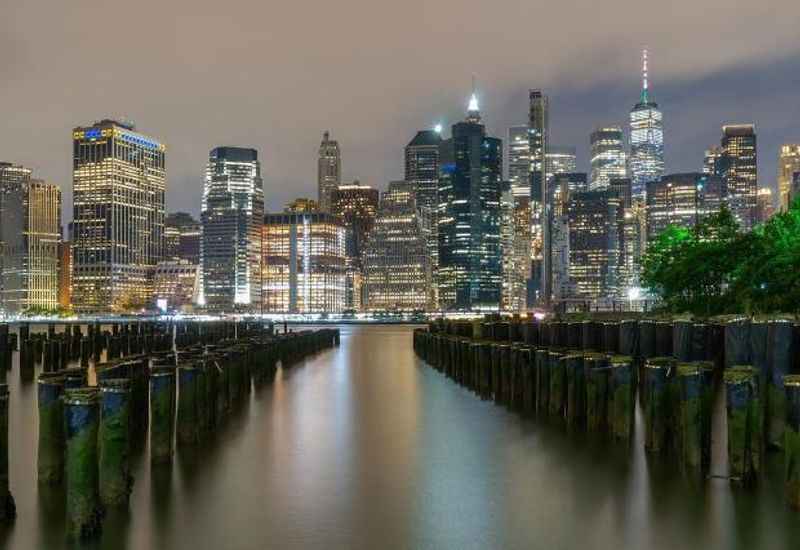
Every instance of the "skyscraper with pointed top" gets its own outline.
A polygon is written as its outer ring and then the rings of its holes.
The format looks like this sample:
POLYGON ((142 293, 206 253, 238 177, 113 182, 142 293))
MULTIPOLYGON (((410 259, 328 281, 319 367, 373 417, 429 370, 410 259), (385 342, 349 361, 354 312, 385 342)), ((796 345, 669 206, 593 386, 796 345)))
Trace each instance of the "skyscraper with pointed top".
POLYGON ((500 204, 502 181, 502 140, 487 135, 485 126, 481 122, 477 96, 474 92, 469 103, 466 120, 453 124, 451 138, 441 142, 440 149, 439 207, 438 214, 439 266, 437 272, 440 308, 446 311, 499 311, 501 293, 500 204))
POLYGON ((648 76, 648 53, 646 48, 643 52, 642 81, 642 88, 639 101, 630 112, 630 124, 631 146, 629 163, 632 186, 632 199, 641 204, 645 202, 647 184, 660 179, 664 172, 663 121, 663 116, 657 104, 650 96, 648 76))
POLYGON ((325 130, 319 150, 318 167, 318 202, 321 210, 325 212, 330 212, 331 206, 331 199, 333 192, 337 189, 341 182, 341 155, 338 141, 330 139, 330 133, 325 130))

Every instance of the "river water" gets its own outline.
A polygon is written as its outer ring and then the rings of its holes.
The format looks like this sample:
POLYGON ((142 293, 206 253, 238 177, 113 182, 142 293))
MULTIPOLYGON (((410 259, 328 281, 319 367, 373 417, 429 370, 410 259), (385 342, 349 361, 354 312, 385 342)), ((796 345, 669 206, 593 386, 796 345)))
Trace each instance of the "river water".
MULTIPOLYGON (((36 487, 37 412, 35 382, 21 382, 16 362, 10 375, 10 476, 19 516, 11 527, 0 527, 0 547, 18 549, 97 548, 120 549, 429 549, 671 549, 685 548, 800 549, 800 514, 784 507, 780 457, 772 456, 764 482, 756 490, 733 489, 725 479, 712 479, 699 486, 684 479, 668 458, 649 457, 643 452, 640 417, 637 421, 637 439, 630 449, 588 440, 585 434, 566 434, 561 430, 481 400, 414 357, 411 326, 343 326, 340 347, 323 352, 290 369, 278 371, 274 383, 254 389, 248 402, 222 425, 212 439, 197 449, 179 447, 171 467, 151 466, 146 445, 134 454, 132 469, 135 481, 128 510, 108 512, 99 541, 71 545, 64 537, 64 491, 36 487)), ((724 454, 724 446, 715 441, 715 454, 724 454)))

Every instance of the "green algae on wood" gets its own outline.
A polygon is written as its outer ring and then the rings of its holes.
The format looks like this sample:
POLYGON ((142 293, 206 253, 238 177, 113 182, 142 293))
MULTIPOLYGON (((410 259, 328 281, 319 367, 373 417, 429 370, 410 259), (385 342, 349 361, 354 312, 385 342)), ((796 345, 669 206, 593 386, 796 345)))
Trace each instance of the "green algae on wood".
POLYGON ((102 510, 99 499, 98 458, 98 435, 99 417, 98 394, 96 388, 80 388, 66 391, 64 402, 66 446, 66 499, 68 534, 74 538, 87 538, 96 535, 101 528, 102 510))
POLYGON ((59 484, 63 479, 65 446, 63 400, 64 384, 64 376, 59 373, 44 373, 39 376, 38 389, 39 436, 38 443, 37 464, 38 482, 46 484, 59 484))
POLYGON ((107 506, 118 506, 127 504, 132 485, 129 462, 131 432, 130 428, 131 402, 130 384, 128 379, 117 379, 105 378, 100 382, 101 406, 99 437, 99 490, 101 502, 107 506))
POLYGON ((16 516, 16 509, 15 502, 10 490, 9 473, 9 441, 8 437, 9 423, 9 396, 8 387, 5 383, 0 383, 0 523, 7 523, 12 521, 16 516))
POLYGON ((728 441, 728 459, 731 478, 743 484, 751 484, 757 480, 761 470, 763 439, 763 417, 759 399, 758 378, 753 368, 749 366, 734 365, 726 370, 724 377, 727 401, 728 441))
POLYGON ((800 375, 788 375, 784 379, 787 415, 784 436, 785 491, 788 504, 795 509, 800 510, 800 375))

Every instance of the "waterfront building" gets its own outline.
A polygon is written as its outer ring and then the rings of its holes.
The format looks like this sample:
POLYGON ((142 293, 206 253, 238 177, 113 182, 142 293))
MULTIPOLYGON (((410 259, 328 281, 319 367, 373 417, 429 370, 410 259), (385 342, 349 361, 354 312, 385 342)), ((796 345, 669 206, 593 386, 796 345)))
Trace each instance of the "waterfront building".
POLYGON ((725 194, 725 182, 717 176, 701 173, 681 173, 665 175, 658 182, 649 182, 647 192, 647 241, 651 242, 670 225, 689 228, 695 226, 702 218, 719 211, 724 201, 725 194))
POLYGON ((341 183, 341 155, 338 141, 330 139, 330 133, 325 131, 319 148, 318 167, 318 203, 321 210, 329 213, 331 206, 331 196, 333 192, 341 183))
POLYGON ((755 223, 757 195, 758 189, 757 166, 757 143, 755 126, 751 124, 723 125, 723 136, 721 142, 721 156, 717 163, 717 174, 725 180, 727 195, 727 203, 743 231, 749 231, 755 223))
POLYGON ((19 313, 31 308, 53 310, 59 306, 59 247, 61 239, 61 193, 59 187, 30 177, 31 172, 26 168, 8 163, 0 163, 0 308, 8 314, 19 313))
POLYGON ((800 171, 800 144, 785 144, 780 147, 778 166, 778 180, 779 206, 782 211, 786 211, 790 204, 789 198, 794 175, 800 171))
POLYGON ((620 231, 623 213, 622 203, 616 191, 606 189, 597 191, 580 192, 572 194, 567 205, 567 215, 569 231, 569 276, 572 297, 590 302, 611 299, 619 294, 619 271, 622 253, 620 231))
POLYGON ((362 184, 357 180, 351 184, 341 185, 331 193, 330 199, 331 205, 330 210, 332 214, 340 218, 344 224, 346 232, 346 246, 347 286, 345 305, 347 310, 358 311, 362 310, 363 294, 363 255, 371 232, 374 226, 379 200, 379 193, 377 189, 362 184))
POLYGON ((388 190, 381 195, 379 212, 364 254, 364 266, 365 310, 370 311, 427 311, 434 307, 431 279, 432 275, 428 246, 416 202, 415 184, 404 181, 390 182, 388 190))
POLYGON ((181 212, 167 214, 165 221, 165 251, 164 256, 165 260, 176 260, 183 259, 198 266, 200 258, 200 250, 201 228, 200 223, 187 213, 181 212))
POLYGON ((645 204, 647 184, 652 181, 657 181, 664 174, 664 152, 663 115, 650 93, 648 81, 648 65, 647 50, 643 51, 643 61, 642 88, 639 101, 630 112, 630 158, 629 162, 632 187, 632 199, 641 204, 645 204))
POLYGON ((199 265, 184 259, 172 259, 158 263, 156 267, 154 277, 154 292, 156 305, 163 311, 186 311, 191 309, 193 304, 197 302, 200 284, 199 265))
POLYGON ((73 135, 73 305, 79 313, 120 312, 139 310, 152 302, 152 271, 163 256, 166 176, 165 163, 165 147, 160 142, 137 131, 132 124, 106 119, 89 126, 74 128, 73 135))
POLYGON ((415 202, 426 243, 430 264, 432 281, 431 286, 431 293, 434 303, 438 302, 437 288, 435 284, 438 261, 438 230, 437 215, 439 203, 438 192, 440 163, 439 158, 439 151, 441 143, 441 137, 440 126, 436 129, 419 131, 405 148, 405 181, 412 186, 415 196, 415 202))
POLYGON ((346 252, 345 247, 345 228, 340 219, 327 212, 314 211, 298 212, 287 208, 284 213, 266 214, 263 227, 263 312, 268 313, 342 313, 345 307, 346 252))
POLYGON ((533 89, 529 93, 529 152, 531 193, 530 197, 531 223, 531 265, 529 305, 537 303, 547 304, 550 295, 549 262, 547 257, 548 237, 548 216, 546 209, 548 193, 547 168, 547 154, 549 143, 549 99, 541 90, 533 89))
POLYGON ((264 197, 260 163, 256 149, 236 147, 218 147, 211 150, 206 168, 201 213, 202 234, 200 251, 201 275, 201 290, 197 303, 214 312, 230 312, 238 310, 253 310, 260 302, 260 268, 262 225, 264 213, 264 197))
POLYGON ((625 152, 623 134, 621 128, 617 126, 609 126, 596 129, 590 136, 591 174, 589 186, 590 191, 605 190, 608 186, 611 179, 627 177, 627 156, 625 152))
POLYGON ((439 239, 439 259, 438 278, 440 308, 446 311, 499 311, 500 303, 502 267, 500 245, 500 197, 502 182, 502 140, 488 136, 481 120, 477 97, 473 93, 465 121, 454 124, 450 138, 442 142, 440 150, 440 170, 438 223, 439 239))

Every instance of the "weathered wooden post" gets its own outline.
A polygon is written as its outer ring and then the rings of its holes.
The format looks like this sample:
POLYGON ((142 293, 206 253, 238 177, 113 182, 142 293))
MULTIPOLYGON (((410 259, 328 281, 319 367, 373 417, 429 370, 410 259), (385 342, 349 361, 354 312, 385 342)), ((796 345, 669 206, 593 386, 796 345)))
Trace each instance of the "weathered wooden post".
POLYGON ((671 358, 662 358, 651 358, 645 362, 643 379, 646 398, 644 407, 646 431, 645 436, 645 447, 648 451, 656 453, 664 452, 669 446, 669 436, 671 428, 670 424, 673 417, 670 381, 675 361, 671 358))
POLYGON ((64 472, 65 439, 64 430, 64 407, 63 403, 64 377, 61 373, 43 373, 39 376, 38 385, 39 436, 38 445, 38 479, 40 483, 49 484, 61 483, 64 472))
POLYGON ((609 397, 609 423, 611 434, 615 439, 628 442, 632 439, 634 420, 634 407, 635 387, 633 383, 633 362, 630 356, 617 355, 610 358, 609 367, 608 393, 609 397))
POLYGON ((547 415, 549 410, 549 393, 550 381, 549 358, 549 351, 545 348, 539 348, 535 350, 534 364, 537 393, 536 406, 536 413, 540 415, 547 415))
POLYGON ((610 370, 608 366, 608 359, 606 355, 594 352, 584 353, 584 368, 586 372, 587 386, 587 428, 590 434, 605 432, 608 428, 608 420, 609 384, 610 370))
POLYGON ((199 412, 199 404, 201 391, 199 387, 199 370, 195 364, 190 363, 178 366, 178 380, 179 388, 177 418, 177 439, 180 444, 196 444, 200 442, 202 423, 199 412))
POLYGON ((800 510, 800 375, 788 375, 784 379, 786 398, 786 418, 784 450, 785 485, 787 501, 792 507, 800 510))
POLYGON ((774 319, 769 322, 768 331, 768 351, 767 355, 768 369, 768 376, 766 381, 767 421, 767 440, 771 447, 781 447, 785 441, 783 436, 787 414, 786 395, 783 384, 784 377, 792 372, 793 362, 798 352, 795 342, 795 327, 792 321, 785 319, 774 319))
POLYGON ((731 478, 744 484, 751 484, 757 480, 761 470, 763 439, 763 416, 759 400, 758 379, 752 367, 733 365, 725 371, 724 378, 727 396, 728 444, 728 458, 731 478))
POLYGON ((155 462, 169 462, 173 454, 173 443, 175 411, 175 367, 170 365, 152 367, 150 375, 150 415, 151 419, 150 432, 151 460, 155 462))
POLYGON ((9 475, 9 440, 8 436, 9 424, 9 397, 8 386, 4 383, 0 383, 0 523, 10 523, 16 516, 16 509, 15 502, 10 490, 9 475))
POLYGON ((83 388, 66 391, 64 403, 66 442, 66 464, 68 532, 74 538, 86 538, 97 534, 101 528, 102 509, 99 502, 98 467, 98 429, 99 417, 98 396, 96 388, 83 388))
POLYGON ((582 353, 572 353, 561 358, 564 365, 567 382, 567 392, 566 415, 568 427, 572 429, 581 429, 585 427, 586 423, 586 381, 583 357, 582 353))
POLYGON ((101 409, 99 435, 99 490, 101 502, 107 506, 118 506, 127 504, 132 485, 132 479, 130 475, 129 460, 131 430, 130 426, 131 404, 130 381, 123 379, 105 379, 100 382, 101 402, 101 409))
POLYGON ((674 322, 672 332, 673 341, 672 344, 673 356, 679 361, 684 362, 688 362, 692 360, 692 331, 693 325, 691 320, 683 319, 679 319, 674 322))
POLYGON ((687 476, 697 479, 702 475, 704 464, 704 434, 703 377, 700 367, 693 363, 679 363, 676 367, 676 374, 679 393, 677 407, 676 441, 682 469, 687 476))
POLYGON ((549 411, 549 415, 560 420, 564 420, 565 415, 567 392, 566 365, 564 358, 564 354, 559 351, 550 350, 548 354, 548 366, 550 382, 549 411))

